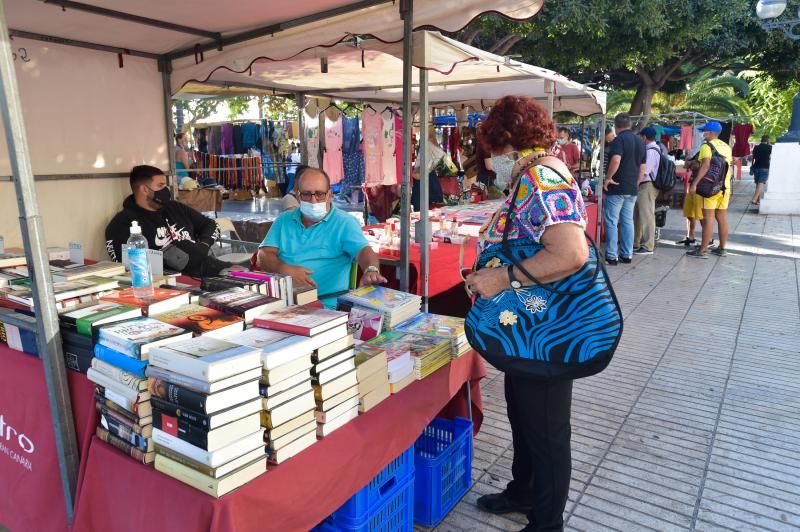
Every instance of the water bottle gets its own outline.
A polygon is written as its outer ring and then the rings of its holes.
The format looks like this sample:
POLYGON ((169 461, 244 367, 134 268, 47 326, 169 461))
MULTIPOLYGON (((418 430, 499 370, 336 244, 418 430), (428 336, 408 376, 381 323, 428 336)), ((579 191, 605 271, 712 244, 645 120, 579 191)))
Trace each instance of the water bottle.
POLYGON ((139 298, 144 298, 153 297, 154 293, 149 257, 147 253, 148 245, 146 238, 142 235, 140 226, 137 221, 133 221, 130 228, 130 236, 127 242, 129 263, 134 297, 139 298))

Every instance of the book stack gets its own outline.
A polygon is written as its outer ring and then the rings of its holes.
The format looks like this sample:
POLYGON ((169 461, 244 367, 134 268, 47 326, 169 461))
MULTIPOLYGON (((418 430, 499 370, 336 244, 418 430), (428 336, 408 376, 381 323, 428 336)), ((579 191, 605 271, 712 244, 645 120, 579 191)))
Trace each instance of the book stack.
MULTIPOLYGON (((96 301, 100 298, 111 294, 119 286, 118 282, 107 278, 94 276, 88 276, 78 280, 53 283, 54 297, 57 310, 62 312, 84 304, 96 301)), ((8 283, 6 287, 0 289, 0 295, 7 300, 15 303, 33 311, 34 307, 33 289, 30 285, 30 280, 26 278, 25 282, 8 283)))
POLYGON ((262 366, 260 388, 262 412, 261 417, 261 425, 264 429, 263 436, 269 460, 277 464, 285 461, 311 445, 316 441, 315 431, 316 427, 313 414, 314 403, 309 370, 311 366, 310 357, 313 346, 308 338, 256 327, 236 336, 230 340, 260 350, 262 366))
POLYGON ((161 288, 154 288, 154 295, 145 299, 136 298, 132 287, 114 292, 100 298, 103 301, 118 303, 124 305, 137 307, 142 310, 142 314, 146 316, 158 314, 173 310, 190 302, 188 293, 177 290, 161 288))
POLYGON ((464 324, 465 319, 428 313, 422 313, 398 325, 394 330, 399 332, 421 336, 435 337, 450 340, 451 354, 453 359, 457 358, 468 352, 471 348, 466 337, 464 324))
POLYGON ((190 331, 196 336, 202 335, 219 338, 226 338, 239 333, 244 330, 244 318, 218 310, 195 304, 187 304, 173 310, 152 316, 157 320, 177 326, 190 331))
POLYGON ((359 403, 352 336, 347 333, 347 313, 320 308, 316 306, 306 305, 289 307, 280 311, 262 315, 253 322, 256 326, 307 337, 313 352, 308 364, 311 370, 311 384, 313 391, 312 409, 316 406, 313 418, 316 422, 316 437, 325 437, 357 416, 359 403))
POLYGON ((236 287, 218 292, 206 294, 200 297, 200 305, 241 317, 250 325, 255 317, 267 312, 285 307, 285 301, 277 298, 261 294, 243 288, 236 287))
POLYGON ((155 469, 214 497, 219 497, 248 482, 266 471, 266 460, 260 420, 261 405, 258 380, 261 373, 260 351, 209 336, 202 336, 156 348, 150 352, 150 363, 146 371, 153 412, 153 440, 155 444, 155 469))
POLYGON ((389 333, 383 333, 374 339, 362 345, 362 347, 370 347, 380 349, 386 352, 390 390, 390 394, 395 394, 403 389, 416 380, 414 369, 414 364, 411 357, 411 350, 406 342, 395 344, 391 341, 392 337, 389 333))
POLYGON ((24 253, 20 251, 7 250, 4 252, 0 252, 0 268, 9 268, 13 267, 26 265, 27 261, 24 253))
POLYGON ((7 344, 11 349, 38 356, 38 347, 36 341, 36 334, 32 331, 20 328, 4 320, 4 316, 11 315, 17 320, 22 319, 31 325, 35 325, 36 321, 34 317, 7 309, 0 309, 0 342, 7 344))
POLYGON ((287 305, 302 305, 310 303, 317 300, 317 293, 316 288, 309 286, 305 286, 295 287, 291 276, 282 274, 265 272, 230 272, 229 275, 234 279, 265 283, 268 287, 267 295, 286 301, 287 305))
POLYGON ((80 265, 76 267, 66 268, 61 271, 52 273, 53 282, 62 282, 73 281, 90 277, 96 277, 96 276, 109 278, 117 275, 121 275, 125 274, 126 269, 123 264, 109 261, 102 261, 88 265, 80 265))
POLYGON ((191 334, 179 328, 148 318, 141 317, 125 321, 99 326, 96 330, 95 356, 86 376, 96 384, 96 406, 100 415, 100 423, 96 430, 97 437, 119 449, 138 461, 146 464, 154 461, 154 449, 152 435, 152 409, 151 398, 144 372, 150 350, 158 346, 191 338, 191 334))
POLYGON ((416 379, 421 380, 449 363, 452 357, 450 340, 431 336, 420 336, 391 331, 385 333, 368 344, 388 349, 408 349, 410 354, 416 379))
POLYGON ((338 303, 340 310, 348 311, 355 306, 380 312, 384 315, 384 327, 390 329, 420 312, 421 308, 421 296, 407 293, 380 286, 367 286, 347 293, 338 298, 338 303))
POLYGON ((270 295, 268 285, 262 281, 235 278, 228 276, 210 276, 202 278, 200 288, 205 291, 210 292, 219 292, 233 288, 239 288, 263 295, 270 295))
MULTIPOLYGON (((106 302, 100 302, 62 313, 59 318, 65 360, 67 367, 85 374, 92 365, 92 359, 96 356, 94 348, 94 329, 102 325, 141 317, 141 308, 106 302)), ((128 372, 135 374, 140 373, 143 377, 143 369, 147 362, 117 353, 113 350, 104 347, 100 349, 104 355, 110 353, 108 358, 103 357, 101 360, 108 362, 128 372)))
POLYGON ((387 356, 385 350, 375 347, 367 346, 362 344, 355 348, 355 356, 356 374, 358 383, 359 403, 359 413, 365 413, 390 396, 390 388, 387 356))

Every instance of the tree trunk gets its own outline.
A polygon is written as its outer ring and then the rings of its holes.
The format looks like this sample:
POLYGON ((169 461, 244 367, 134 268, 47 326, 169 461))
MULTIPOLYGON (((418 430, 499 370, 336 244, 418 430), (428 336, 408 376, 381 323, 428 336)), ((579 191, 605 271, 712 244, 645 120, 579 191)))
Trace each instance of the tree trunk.
MULTIPOLYGON (((656 91, 654 86, 641 81, 638 87, 631 104, 629 111, 630 114, 634 116, 639 115, 650 115, 652 108, 652 101, 656 91)), ((649 121, 649 117, 634 119, 633 123, 643 127, 649 121)))

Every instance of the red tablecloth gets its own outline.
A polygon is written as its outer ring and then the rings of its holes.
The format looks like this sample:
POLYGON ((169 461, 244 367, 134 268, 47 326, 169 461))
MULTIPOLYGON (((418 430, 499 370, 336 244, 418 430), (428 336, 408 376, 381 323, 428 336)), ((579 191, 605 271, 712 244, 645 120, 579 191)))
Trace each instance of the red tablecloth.
MULTIPOLYGON (((40 531, 67 530, 67 524, 52 422, 42 361, 36 357, 9 349, 6 345, 0 344, 0 431, 0 511, 0 523, 12 531, 40 531)), ((76 433, 81 459, 87 455, 96 424, 94 404, 94 385, 84 375, 68 370, 68 378, 76 433)))
POLYGON ((127 531, 138 532, 154 530, 187 531, 306 531, 328 516, 377 474, 389 462, 410 446, 428 423, 452 401, 450 414, 463 414, 467 406, 460 392, 468 381, 471 385, 473 418, 477 429, 481 421, 481 402, 478 382, 485 374, 484 364, 477 354, 469 353, 422 381, 418 381, 279 467, 275 467, 254 481, 220 499, 215 499, 136 462, 95 439, 90 449, 74 526, 75 531, 127 531))

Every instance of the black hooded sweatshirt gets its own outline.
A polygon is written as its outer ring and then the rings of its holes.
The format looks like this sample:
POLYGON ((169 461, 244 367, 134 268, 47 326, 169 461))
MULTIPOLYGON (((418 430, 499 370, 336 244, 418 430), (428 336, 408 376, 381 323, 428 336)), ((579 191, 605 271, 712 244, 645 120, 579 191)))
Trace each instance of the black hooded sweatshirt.
POLYGON ((138 206, 133 195, 129 195, 123 202, 123 210, 116 214, 106 228, 106 245, 108 254, 113 261, 122 262, 121 246, 129 239, 131 222, 138 221, 150 249, 161 250, 174 242, 205 243, 210 247, 220 235, 216 222, 187 205, 172 200, 158 211, 149 211, 138 206))

